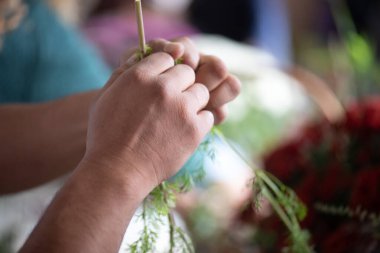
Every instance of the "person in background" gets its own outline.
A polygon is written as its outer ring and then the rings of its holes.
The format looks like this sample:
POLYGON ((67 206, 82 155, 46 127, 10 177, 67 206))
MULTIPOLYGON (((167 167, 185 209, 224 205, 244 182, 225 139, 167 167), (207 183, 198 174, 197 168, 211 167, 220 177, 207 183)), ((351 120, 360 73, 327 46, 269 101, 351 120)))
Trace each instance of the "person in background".
MULTIPOLYGON (((126 48, 133 47, 138 44, 138 33, 136 25, 136 20, 134 6, 134 1, 126 1, 120 0, 104 1, 99 2, 90 16, 83 26, 83 31, 89 41, 98 48, 106 62, 113 67, 118 66, 121 55, 126 48)), ((154 38, 159 38, 168 39, 192 35, 198 32, 193 26, 189 25, 179 13, 165 12, 161 9, 157 9, 157 3, 151 0, 142 1, 144 8, 144 22, 145 32, 148 41, 154 38)))
POLYGON ((203 33, 220 35, 239 42, 250 44, 272 54, 278 61, 281 66, 289 65, 292 61, 292 49, 291 32, 288 15, 288 10, 285 2, 281 0, 238 0, 234 1, 222 0, 193 0, 190 6, 189 11, 190 20, 193 25, 203 33))

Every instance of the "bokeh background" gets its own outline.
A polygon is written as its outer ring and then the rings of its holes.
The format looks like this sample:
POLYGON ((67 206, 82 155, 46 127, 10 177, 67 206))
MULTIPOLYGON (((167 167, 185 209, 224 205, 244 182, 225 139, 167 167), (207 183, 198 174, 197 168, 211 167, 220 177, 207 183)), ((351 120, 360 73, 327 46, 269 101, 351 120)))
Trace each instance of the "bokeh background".
MULTIPOLYGON (((266 167, 265 157, 287 140, 302 137, 302 128, 313 121, 327 120, 332 126, 343 117, 345 106, 378 94, 380 73, 378 63, 380 40, 380 1, 369 0, 143 0, 144 18, 147 39, 162 38, 168 39, 184 36, 190 36, 202 52, 215 55, 223 59, 230 71, 241 79, 243 85, 241 95, 229 108, 230 116, 220 129, 241 154, 259 167, 266 167)), ((132 0, 0 0, 0 29, 0 103, 25 103, 49 101, 79 92, 99 88, 105 83, 111 72, 120 62, 120 58, 127 49, 138 46, 138 37, 132 0)), ((275 244, 271 239, 255 240, 255 234, 260 228, 256 219, 247 221, 241 217, 252 195, 250 184, 253 173, 230 148, 216 141, 216 157, 214 162, 204 161, 207 177, 195 190, 179 198, 177 217, 194 240, 197 252, 265 252, 262 245, 275 244)), ((64 183, 64 178, 24 193, 0 196, 0 252, 16 252, 31 230, 56 191, 64 183)), ((133 241, 141 225, 132 223, 120 252, 124 252, 127 244, 133 241)), ((271 215, 270 209, 264 205, 260 216, 267 217, 271 215)), ((278 163, 288 163, 293 154, 287 154, 278 163)), ((164 253, 167 238, 163 234, 161 248, 164 253)), ((320 252, 328 252, 317 245, 316 250, 320 252)), ((377 252, 378 246, 374 246, 370 252, 377 252)), ((277 248, 266 252, 279 252, 277 248)), ((187 166, 192 167, 191 160, 187 166)))

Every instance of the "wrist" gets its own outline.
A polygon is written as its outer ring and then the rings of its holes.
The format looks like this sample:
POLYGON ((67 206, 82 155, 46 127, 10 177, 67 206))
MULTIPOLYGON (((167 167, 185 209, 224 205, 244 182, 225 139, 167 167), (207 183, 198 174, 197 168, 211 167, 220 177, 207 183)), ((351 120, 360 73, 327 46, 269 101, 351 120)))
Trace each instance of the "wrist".
POLYGON ((121 159, 115 156, 107 156, 99 155, 95 156, 86 154, 77 169, 85 173, 89 173, 94 180, 99 181, 103 187, 116 188, 124 194, 130 199, 132 198, 137 201, 140 202, 153 190, 156 185, 150 178, 146 177, 139 172, 145 169, 136 163, 133 158, 125 158, 121 159))

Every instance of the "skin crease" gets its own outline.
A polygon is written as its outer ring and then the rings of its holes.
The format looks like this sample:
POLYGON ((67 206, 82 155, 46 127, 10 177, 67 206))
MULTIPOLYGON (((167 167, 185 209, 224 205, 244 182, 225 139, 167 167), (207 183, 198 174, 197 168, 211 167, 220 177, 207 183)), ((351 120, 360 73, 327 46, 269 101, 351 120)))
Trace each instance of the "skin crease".
MULTIPOLYGON (((147 194, 160 183, 174 175, 183 165, 215 123, 220 123, 225 117, 225 105, 239 94, 240 82, 228 73, 224 65, 219 59, 199 54, 189 39, 183 38, 173 42, 158 40, 150 43, 154 50, 153 54, 138 62, 134 53, 127 54, 127 60, 116 70, 102 90, 94 92, 87 98, 87 93, 67 98, 74 106, 69 110, 66 100, 28 107, 24 105, 10 105, 6 107, 0 107, 0 115, 19 115, 25 118, 12 117, 11 121, 0 128, 0 135, 7 142, 0 144, 0 150, 5 150, 12 139, 4 137, 21 133, 23 128, 19 123, 36 123, 37 136, 43 139, 29 137, 35 133, 25 130, 23 135, 11 149, 10 153, 15 152, 21 157, 31 158, 21 153, 33 150, 36 161, 43 161, 43 152, 54 146, 54 141, 45 140, 43 135, 59 137, 60 148, 67 148, 65 142, 78 133, 78 147, 84 147, 80 142, 84 140, 86 147, 84 155, 70 159, 73 155, 69 148, 66 155, 71 164, 79 163, 64 186, 58 193, 23 247, 20 252, 117 252, 125 230, 138 206, 147 194), (69 117, 62 120, 62 128, 55 132, 47 127, 53 117, 60 118, 55 113, 48 113, 38 117, 38 113, 61 108, 62 115, 71 112, 86 112, 91 107, 84 102, 93 98, 87 126, 81 118, 71 123, 69 117), (19 148, 26 139, 45 143, 42 148, 39 144, 29 143, 29 149, 19 148), (66 125, 76 126, 81 125, 68 134, 63 134, 66 125), (184 64, 175 65, 174 60, 182 57, 184 64), (38 131, 39 127, 49 132, 38 131), (79 138, 86 133, 88 138, 79 138), (30 114, 21 112, 28 109, 30 114), (81 108, 79 101, 83 103, 81 108)), ((44 181, 64 172, 48 173, 52 166, 65 159, 64 155, 55 161, 48 159, 47 164, 35 162, 41 167, 38 172, 43 179, 39 179, 37 174, 30 183, 21 169, 7 178, 12 181, 28 181, 17 185, 16 191, 44 181)), ((1 164, 6 164, 10 171, 15 161, 5 156, 0 158, 1 164)), ((31 175, 34 168, 27 168, 27 160, 23 166, 31 175)), ((4 188, 9 192, 14 190, 8 182, 9 186, 4 188)))

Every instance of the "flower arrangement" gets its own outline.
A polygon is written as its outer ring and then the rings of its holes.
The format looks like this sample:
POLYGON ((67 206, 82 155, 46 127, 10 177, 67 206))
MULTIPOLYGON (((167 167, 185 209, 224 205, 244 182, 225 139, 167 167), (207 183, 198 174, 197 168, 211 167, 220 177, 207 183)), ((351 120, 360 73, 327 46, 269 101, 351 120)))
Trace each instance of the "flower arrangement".
MULTIPOLYGON (((264 157, 264 167, 288 186, 293 189, 308 208, 308 213, 305 219, 301 224, 302 228, 308 230, 311 236, 311 242, 316 252, 332 252, 336 253, 351 252, 380 252, 380 204, 379 200, 380 192, 380 97, 369 97, 348 107, 344 118, 333 125, 324 120, 307 124, 296 137, 289 140, 264 157)), ((241 221, 255 224, 259 227, 254 241, 260 245, 262 252, 279 252, 286 241, 284 226, 272 215, 263 218, 254 213, 250 207, 242 213, 241 221)))

